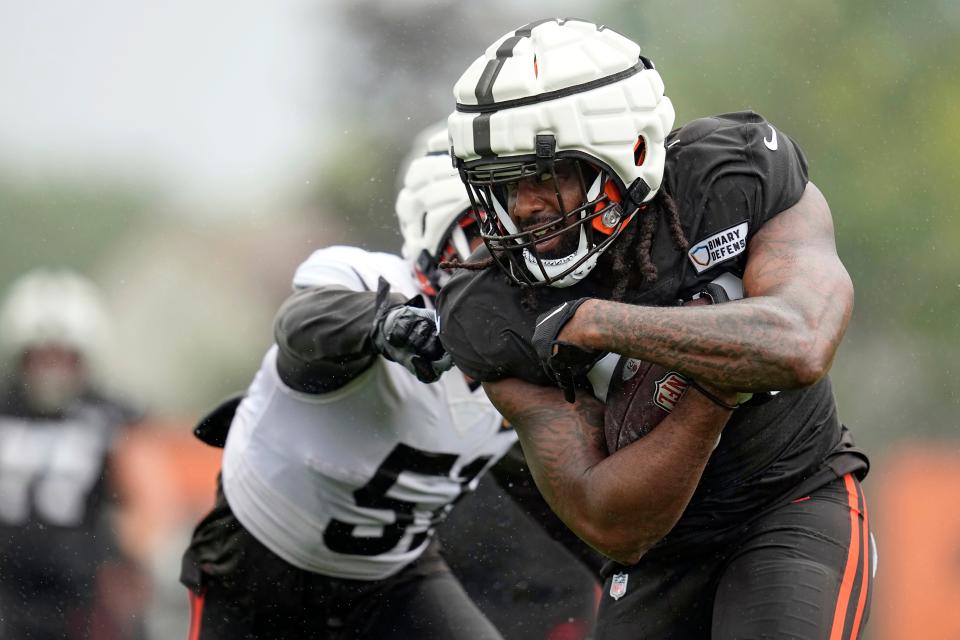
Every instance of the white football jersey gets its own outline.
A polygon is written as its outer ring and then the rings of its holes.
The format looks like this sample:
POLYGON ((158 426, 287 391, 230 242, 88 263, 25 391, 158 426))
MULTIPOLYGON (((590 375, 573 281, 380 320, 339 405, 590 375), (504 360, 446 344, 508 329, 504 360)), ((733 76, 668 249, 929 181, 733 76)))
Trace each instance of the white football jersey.
POLYGON ((95 405, 84 405, 62 418, 43 419, 35 417, 29 418, 0 414, 0 527, 25 527, 31 523, 55 527, 80 528, 96 517, 97 507, 104 497, 102 482, 110 452, 119 428, 110 415, 95 405))
MULTIPOLYGON (((247 530, 281 558, 302 569, 347 579, 376 580, 392 575, 421 555, 434 527, 461 494, 475 487, 480 475, 516 443, 516 433, 502 427, 502 419, 479 388, 471 390, 461 372, 451 369, 435 384, 423 384, 400 365, 379 357, 372 366, 346 385, 327 394, 307 394, 289 388, 278 378, 275 346, 269 350, 232 423, 223 456, 223 488, 233 512, 247 530)), ((333 247, 315 252, 297 271, 293 281, 296 288, 329 285, 375 291, 381 275, 391 284, 391 290, 411 297, 417 293, 408 265, 396 256, 346 247, 333 247)))

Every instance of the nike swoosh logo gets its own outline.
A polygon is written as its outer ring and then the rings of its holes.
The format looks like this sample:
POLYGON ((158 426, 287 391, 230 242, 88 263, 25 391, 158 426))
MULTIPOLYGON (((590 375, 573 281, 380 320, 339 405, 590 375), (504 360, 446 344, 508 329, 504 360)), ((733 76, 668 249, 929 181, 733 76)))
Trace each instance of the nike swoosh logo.
POLYGON ((764 138, 763 141, 766 147, 772 151, 776 151, 778 148, 778 140, 776 130, 772 126, 768 124, 771 130, 771 139, 764 138))
POLYGON ((558 307, 541 321, 537 323, 536 327, 540 326, 558 313, 562 311, 567 305, 566 301, 565 303, 558 307))
POLYGON ((673 146, 679 142, 679 140, 675 140, 668 144, 667 144, 665 148, 669 148, 673 146))

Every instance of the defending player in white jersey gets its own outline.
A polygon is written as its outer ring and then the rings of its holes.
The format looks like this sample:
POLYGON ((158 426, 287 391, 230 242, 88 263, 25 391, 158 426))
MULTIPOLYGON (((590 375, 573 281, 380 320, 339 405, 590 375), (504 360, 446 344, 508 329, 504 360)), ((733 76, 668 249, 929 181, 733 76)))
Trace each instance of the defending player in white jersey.
MULTIPOLYGON (((407 261, 395 256, 342 246, 318 250, 298 268, 293 280, 294 293, 282 306, 275 321, 275 340, 245 396, 220 406, 197 427, 202 440, 224 446, 221 489, 214 510, 199 524, 184 559, 181 581, 190 588, 192 609, 190 640, 253 638, 497 638, 501 636, 472 603, 445 564, 433 539, 433 528, 463 493, 475 487, 479 476, 512 448, 517 439, 477 386, 456 370, 439 377, 450 365, 438 341, 433 311, 424 308, 420 290, 433 295, 442 283, 432 268, 443 255, 468 256, 471 240, 458 223, 463 212, 444 209, 445 198, 465 199, 461 186, 456 192, 428 189, 430 199, 418 221, 421 232, 445 216, 439 249, 416 252, 405 246, 407 261)), ((415 233, 400 214, 405 238, 423 237, 415 233)))

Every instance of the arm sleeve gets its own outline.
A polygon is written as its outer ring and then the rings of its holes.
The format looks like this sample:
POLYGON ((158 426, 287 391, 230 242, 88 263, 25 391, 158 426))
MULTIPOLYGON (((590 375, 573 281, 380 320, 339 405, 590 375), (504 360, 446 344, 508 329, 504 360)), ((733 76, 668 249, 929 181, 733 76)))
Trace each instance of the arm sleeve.
MULTIPOLYGON (((274 325, 275 342, 278 346, 277 367, 281 380, 293 389, 310 393, 325 393, 341 387, 368 368, 377 354, 372 342, 371 333, 376 313, 376 293, 371 291, 355 291, 339 286, 321 286, 297 291, 284 302, 276 317, 274 325)), ((398 294, 390 294, 393 301, 401 305, 405 299, 398 294)))
POLYGON ((581 540, 556 516, 538 490, 527 466, 519 442, 508 453, 491 468, 491 473, 499 485, 544 531, 565 548, 586 567, 595 576, 599 575, 601 569, 607 560, 581 540))

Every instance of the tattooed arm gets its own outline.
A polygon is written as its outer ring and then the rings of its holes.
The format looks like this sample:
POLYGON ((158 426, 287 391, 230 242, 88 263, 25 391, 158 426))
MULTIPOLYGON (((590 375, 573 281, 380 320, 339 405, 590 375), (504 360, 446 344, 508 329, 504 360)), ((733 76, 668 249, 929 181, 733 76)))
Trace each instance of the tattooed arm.
POLYGON ((641 307, 594 299, 583 303, 558 336, 560 340, 584 347, 620 353, 677 369, 697 379, 706 380, 719 387, 749 391, 796 388, 813 384, 826 374, 849 321, 853 304, 853 285, 836 252, 831 214, 822 193, 810 182, 796 204, 772 218, 752 238, 743 280, 746 299, 721 305, 674 308, 641 307))
POLYGON ((483 384, 488 397, 517 430, 524 453, 537 486, 553 510, 574 533, 603 554, 625 564, 633 564, 673 527, 686 507, 730 413, 694 391, 686 394, 671 413, 651 433, 609 456, 606 450, 603 427, 603 404, 586 394, 579 394, 576 404, 565 403, 561 389, 535 385, 512 378, 483 384))

